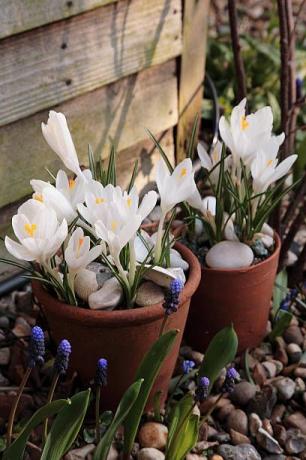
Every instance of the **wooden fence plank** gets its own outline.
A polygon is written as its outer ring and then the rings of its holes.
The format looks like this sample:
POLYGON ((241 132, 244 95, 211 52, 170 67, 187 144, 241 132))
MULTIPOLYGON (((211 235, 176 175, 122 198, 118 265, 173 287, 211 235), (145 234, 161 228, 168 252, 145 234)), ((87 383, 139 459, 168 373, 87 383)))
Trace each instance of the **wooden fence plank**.
POLYGON ((72 0, 70 1, 60 0, 0 0, 0 39, 6 37, 42 26, 46 24, 70 17, 114 2, 119 0, 72 0))
MULTIPOLYGON (((87 155, 87 144, 90 143, 99 155, 102 151, 105 157, 109 150, 109 136, 113 139, 119 151, 129 147, 142 140, 148 138, 144 128, 147 127, 155 133, 168 129, 176 124, 178 119, 177 96, 177 80, 175 74, 175 59, 164 64, 147 69, 117 82, 61 104, 54 109, 65 113, 81 161, 86 161, 87 155)), ((48 178, 48 174, 44 170, 45 166, 55 172, 62 164, 46 143, 41 133, 41 122, 47 120, 48 112, 44 111, 4 127, 0 128, 0 144, 1 148, 0 163, 0 207, 13 202, 28 194, 30 190, 29 183, 30 178, 48 178)))
POLYGON ((177 160, 180 161, 186 156, 186 149, 196 114, 200 115, 202 98, 205 66, 207 32, 209 8, 209 0, 184 0, 184 7, 183 34, 183 48, 181 60, 181 65, 179 89, 179 120, 177 132, 177 160))
MULTIPOLYGON (((128 185, 130 177, 129 172, 132 172, 136 157, 139 162, 139 168, 137 177, 135 183, 139 191, 148 189, 152 189, 152 186, 155 181, 155 166, 160 156, 157 150, 155 149, 151 140, 147 139, 133 146, 118 152, 117 167, 117 171, 118 183, 125 189, 128 185)), ((4 237, 8 233, 13 239, 14 237, 11 227, 11 218, 17 211, 18 207, 21 202, 0 209, 0 236, 4 237)), ((171 129, 163 133, 157 134, 157 138, 160 142, 169 159, 174 163, 174 153, 173 130, 171 129)), ((15 269, 8 265, 0 263, 0 282, 4 279, 12 275, 15 269)), ((3 244, 0 244, 0 257, 9 257, 9 256, 3 244)))
POLYGON ((181 53, 181 0, 123 0, 116 3, 25 33, 1 40, 0 92, 0 125, 4 125, 92 90, 148 67, 165 62, 181 53))

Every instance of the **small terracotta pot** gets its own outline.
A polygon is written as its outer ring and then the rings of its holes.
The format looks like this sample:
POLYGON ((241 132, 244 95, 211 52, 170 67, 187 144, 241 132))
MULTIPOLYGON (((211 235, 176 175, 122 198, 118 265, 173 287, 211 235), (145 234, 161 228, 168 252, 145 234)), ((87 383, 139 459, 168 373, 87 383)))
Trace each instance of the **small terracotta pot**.
POLYGON ((265 334, 278 262, 281 243, 279 236, 275 234, 276 247, 272 255, 264 261, 250 267, 238 269, 220 269, 202 268, 202 276, 200 285, 192 300, 185 332, 187 343, 197 350, 204 352, 213 336, 220 330, 232 323, 238 336, 239 344, 238 352, 241 352, 247 348, 256 347, 262 340, 265 334))
MULTIPOLYGON (((33 291, 48 322, 51 335, 56 344, 64 337, 71 342, 72 350, 70 365, 70 370, 77 372, 83 384, 87 384, 92 380, 95 374, 98 359, 102 357, 109 360, 108 386, 102 389, 101 405, 102 409, 115 409, 119 402, 124 392, 134 380, 137 369, 145 354, 157 339, 164 316, 164 310, 161 304, 125 310, 105 311, 96 311, 64 304, 50 295, 39 282, 33 280, 33 291)), ((161 390, 164 400, 167 395, 169 383, 175 366, 189 309, 191 297, 199 285, 201 273, 200 265, 197 259, 189 249, 179 243, 175 246, 189 264, 189 277, 181 294, 178 311, 169 317, 165 329, 179 329, 178 337, 157 378, 151 394, 153 396, 157 390, 161 390)))

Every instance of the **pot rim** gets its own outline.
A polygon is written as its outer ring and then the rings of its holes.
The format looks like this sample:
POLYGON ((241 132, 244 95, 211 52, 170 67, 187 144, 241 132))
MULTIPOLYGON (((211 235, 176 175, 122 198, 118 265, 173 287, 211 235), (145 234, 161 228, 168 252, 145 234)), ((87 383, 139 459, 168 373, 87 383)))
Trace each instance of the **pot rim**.
POLYGON ((251 265, 247 267, 235 268, 213 268, 201 266, 202 271, 211 273, 220 274, 224 274, 226 277, 226 274, 242 273, 246 273, 251 271, 255 269, 259 269, 267 265, 274 259, 279 257, 280 250, 281 246, 281 240, 277 232, 274 231, 274 238, 276 245, 273 253, 268 257, 264 260, 254 265, 251 265))
MULTIPOLYGON (((161 302, 150 306, 141 307, 122 310, 105 311, 101 310, 93 310, 72 305, 62 302, 47 292, 43 287, 42 283, 34 279, 32 282, 34 296, 38 298, 40 304, 44 307, 48 304, 48 310, 60 316, 65 316, 65 320, 76 322, 82 321, 86 326, 96 327, 101 323, 105 326, 119 327, 146 323, 160 319, 165 316, 165 312, 161 302)), ((186 283, 180 297, 179 307, 189 300, 198 287, 201 277, 201 266, 196 256, 187 247, 180 243, 176 243, 175 247, 189 264, 189 275, 186 283)))

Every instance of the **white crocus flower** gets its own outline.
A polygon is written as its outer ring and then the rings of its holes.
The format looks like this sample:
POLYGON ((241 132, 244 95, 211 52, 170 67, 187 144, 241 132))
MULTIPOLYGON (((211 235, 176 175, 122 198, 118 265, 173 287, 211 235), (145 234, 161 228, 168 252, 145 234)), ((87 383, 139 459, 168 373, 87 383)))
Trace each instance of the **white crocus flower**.
POLYGON ((54 256, 61 246, 67 236, 68 230, 66 220, 59 224, 55 211, 48 208, 38 201, 31 199, 20 206, 17 213, 12 219, 12 224, 15 234, 19 241, 19 244, 6 236, 5 241, 6 248, 12 255, 18 259, 29 261, 36 261, 42 265, 51 272, 50 259, 54 256))
MULTIPOLYGON (((48 207, 54 209, 60 222, 64 217, 69 225, 77 216, 77 206, 84 201, 87 185, 81 177, 76 177, 76 179, 69 179, 65 171, 59 170, 56 179, 55 186, 47 182, 39 180, 31 180, 30 182, 33 189, 34 190, 33 199, 37 200, 43 203, 48 207)), ((89 170, 84 171, 84 176, 89 182, 91 179, 91 174, 89 170)))
POLYGON ((156 177, 156 181, 160 197, 160 204, 162 213, 159 224, 155 253, 155 262, 158 262, 161 254, 161 245, 163 233, 163 226, 166 215, 174 206, 181 202, 190 200, 190 204, 193 206, 198 207, 199 199, 199 194, 195 183, 191 160, 188 158, 179 163, 171 174, 166 166, 165 162, 161 160, 157 163, 156 177))
MULTIPOLYGON (((199 143, 197 149, 198 154, 201 164, 201 166, 209 172, 213 170, 209 176, 210 179, 213 184, 217 184, 218 182, 220 169, 220 165, 216 166, 221 160, 223 144, 218 140, 210 156, 203 145, 199 143)), ((224 170, 226 171, 229 166, 231 158, 229 156, 224 159, 224 170)))
POLYGON ((266 191, 270 185, 285 176, 289 171, 293 164, 297 160, 297 155, 291 155, 284 160, 280 164, 274 154, 273 150, 269 151, 265 151, 261 150, 257 154, 251 165, 251 172, 253 180, 253 189, 255 194, 262 193, 266 191))
POLYGON ((42 123, 41 125, 44 138, 49 145, 60 158, 68 169, 86 180, 80 168, 78 159, 75 147, 67 124, 67 121, 64 114, 53 111, 50 111, 47 124, 42 123))
POLYGON ((244 98, 232 111, 229 123, 224 116, 221 117, 219 125, 220 134, 224 142, 230 150, 233 156, 233 161, 237 167, 241 158, 246 165, 250 162, 256 153, 271 137, 273 122, 273 116, 271 108, 270 106, 264 107, 249 115, 245 114, 246 99, 244 98))
POLYGON ((67 247, 64 254, 65 256, 65 260, 68 266, 69 271, 68 276, 70 286, 74 293, 74 280, 77 273, 81 270, 85 268, 101 254, 102 250, 102 246, 98 245, 90 249, 90 240, 89 236, 84 236, 83 228, 77 227, 70 237, 67 247))

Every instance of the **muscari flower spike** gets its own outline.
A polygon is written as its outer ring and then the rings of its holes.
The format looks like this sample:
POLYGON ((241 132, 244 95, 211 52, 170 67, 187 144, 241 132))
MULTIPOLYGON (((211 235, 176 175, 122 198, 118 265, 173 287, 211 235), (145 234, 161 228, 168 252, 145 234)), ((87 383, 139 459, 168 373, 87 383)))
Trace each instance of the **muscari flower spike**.
POLYGON ((29 348, 29 358, 28 365, 30 368, 34 368, 36 364, 41 365, 44 363, 45 347, 45 345, 44 334, 42 330, 39 326, 36 326, 32 328, 32 330, 29 348))
POLYGON ((177 311, 179 303, 179 296, 182 290, 183 290, 184 284, 179 278, 177 278, 171 281, 169 289, 165 296, 165 301, 164 299, 163 307, 165 310, 165 314, 168 316, 177 311))
POLYGON ((195 393, 195 397, 196 401, 200 402, 200 403, 207 399, 208 395, 208 391, 210 383, 210 382, 209 378, 204 376, 199 379, 198 385, 195 393))
POLYGON ((182 369, 184 374, 186 375, 190 373, 191 371, 195 366, 195 362, 191 360, 184 360, 182 364, 182 369))
POLYGON ((97 367, 96 376, 95 381, 96 385, 101 386, 106 386, 107 384, 107 376, 108 366, 108 362, 106 359, 102 358, 98 360, 97 367))
POLYGON ((69 363, 69 359, 71 352, 71 345, 69 341, 65 339, 60 342, 60 343, 57 349, 57 353, 54 364, 54 371, 60 375, 64 375, 66 372, 68 368, 69 363))
POLYGON ((235 368, 232 367, 227 370, 225 380, 222 387, 221 392, 224 393, 232 393, 234 389, 236 381, 239 380, 240 376, 238 372, 237 372, 235 368))

